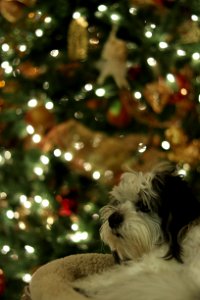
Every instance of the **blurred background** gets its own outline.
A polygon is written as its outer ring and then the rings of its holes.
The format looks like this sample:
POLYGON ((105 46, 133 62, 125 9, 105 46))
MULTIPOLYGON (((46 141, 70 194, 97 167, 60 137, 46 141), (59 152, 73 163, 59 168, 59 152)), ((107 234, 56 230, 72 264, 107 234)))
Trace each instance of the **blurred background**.
POLYGON ((25 285, 29 282, 34 271, 43 264, 53 259, 76 253, 91 252, 107 252, 106 247, 101 242, 99 236, 99 209, 108 201, 108 192, 118 181, 122 173, 128 169, 147 171, 159 161, 168 160, 176 164, 179 173, 187 179, 198 194, 200 189, 200 122, 200 8, 198 0, 136 0, 102 1, 90 0, 86 1, 46 0, 0 0, 0 200, 0 300, 19 300, 25 285))

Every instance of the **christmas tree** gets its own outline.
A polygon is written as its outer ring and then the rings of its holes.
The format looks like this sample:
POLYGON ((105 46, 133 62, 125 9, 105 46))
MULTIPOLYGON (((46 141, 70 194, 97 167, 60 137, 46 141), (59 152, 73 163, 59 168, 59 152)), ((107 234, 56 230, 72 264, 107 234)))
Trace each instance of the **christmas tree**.
POLYGON ((80 1, 15 0, 0 0, 0 49, 1 55, 0 78, 0 208, 1 212, 0 225, 0 299, 19 300, 24 287, 30 280, 35 269, 48 261, 71 254, 87 252, 99 252, 106 251, 99 238, 99 210, 107 201, 110 188, 117 183, 121 174, 128 168, 136 170, 147 171, 156 163, 162 160, 168 160, 176 164, 179 173, 187 178, 195 189, 200 189, 198 180, 200 169, 199 159, 200 149, 199 103, 200 99, 200 9, 198 0, 149 0, 89 1, 85 4, 80 1))

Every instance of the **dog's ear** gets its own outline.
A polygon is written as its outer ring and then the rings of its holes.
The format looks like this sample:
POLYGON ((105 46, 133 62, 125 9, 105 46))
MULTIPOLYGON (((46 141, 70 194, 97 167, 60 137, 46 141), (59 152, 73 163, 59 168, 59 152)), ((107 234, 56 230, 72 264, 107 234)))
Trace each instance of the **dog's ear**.
POLYGON ((183 180, 180 176, 173 174, 173 168, 156 173, 154 178, 152 181, 152 187, 156 192, 159 198, 157 200, 158 204, 157 208, 161 221, 161 227, 166 241, 169 245, 169 250, 165 257, 166 259, 175 258, 182 263, 182 257, 181 242, 184 236, 186 231, 189 224, 200 216, 200 204, 193 194, 191 189, 186 181, 183 180))

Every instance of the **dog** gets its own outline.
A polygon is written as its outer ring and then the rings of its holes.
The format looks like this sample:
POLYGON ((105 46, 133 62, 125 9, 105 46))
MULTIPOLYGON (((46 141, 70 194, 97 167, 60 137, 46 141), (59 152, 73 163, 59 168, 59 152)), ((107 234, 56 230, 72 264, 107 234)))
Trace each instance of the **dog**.
POLYGON ((163 162, 147 173, 130 171, 123 174, 118 185, 114 186, 110 193, 110 202, 100 210, 100 216, 102 223, 100 230, 100 235, 103 242, 108 245, 115 258, 116 266, 105 272, 79 280, 75 287, 87 297, 97 300, 200 300, 200 203, 183 177, 179 176, 175 167, 171 164, 163 162))

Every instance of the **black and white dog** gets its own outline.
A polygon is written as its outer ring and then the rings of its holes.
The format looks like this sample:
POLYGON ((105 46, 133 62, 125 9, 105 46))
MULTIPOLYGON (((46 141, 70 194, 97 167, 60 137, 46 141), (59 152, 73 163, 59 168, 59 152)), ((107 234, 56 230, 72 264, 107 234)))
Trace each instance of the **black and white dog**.
POLYGON ((109 203, 101 209, 100 213, 102 222, 100 233, 103 242, 109 246, 118 263, 115 267, 99 275, 94 275, 81 280, 77 287, 92 299, 103 300, 200 300, 200 227, 199 223, 200 215, 200 204, 183 178, 179 176, 171 165, 163 163, 148 173, 136 172, 128 172, 123 174, 119 184, 115 186, 110 193, 111 198, 109 203))

